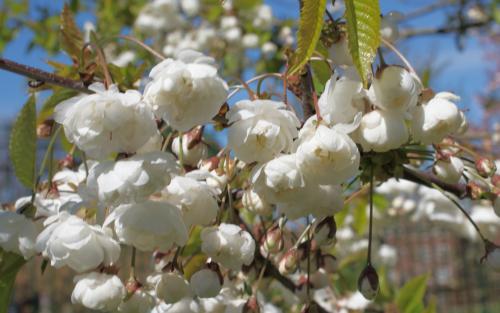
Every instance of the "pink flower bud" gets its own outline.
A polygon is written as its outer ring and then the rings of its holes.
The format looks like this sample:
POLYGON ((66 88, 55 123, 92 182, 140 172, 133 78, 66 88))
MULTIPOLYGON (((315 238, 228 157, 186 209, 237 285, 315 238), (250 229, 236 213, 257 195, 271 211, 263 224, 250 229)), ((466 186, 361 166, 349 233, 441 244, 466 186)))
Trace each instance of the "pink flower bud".
POLYGON ((300 254, 299 250, 295 248, 292 248, 286 252, 282 258, 279 263, 279 270, 282 275, 290 274, 296 271, 299 263, 300 258, 300 254))
POLYGON ((495 174, 496 170, 496 166, 494 161, 489 158, 484 157, 480 157, 476 159, 475 164, 478 174, 485 178, 486 178, 490 177, 495 174))

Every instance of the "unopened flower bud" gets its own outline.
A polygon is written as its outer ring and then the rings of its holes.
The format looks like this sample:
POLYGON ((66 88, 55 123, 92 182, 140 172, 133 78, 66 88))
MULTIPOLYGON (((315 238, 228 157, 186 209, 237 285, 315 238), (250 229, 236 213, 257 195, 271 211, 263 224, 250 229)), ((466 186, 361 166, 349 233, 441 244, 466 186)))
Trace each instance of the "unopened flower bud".
POLYGON ((142 284, 138 281, 137 281, 135 277, 131 277, 128 281, 125 286, 126 294, 127 294, 125 298, 127 300, 131 298, 135 292, 139 290, 142 286, 142 284))
POLYGON ((491 178, 491 182, 495 187, 500 188, 500 175, 496 174, 494 174, 491 178))
POLYGON ((472 200, 474 200, 487 199, 490 194, 490 191, 487 185, 477 180, 472 180, 468 182, 466 187, 467 189, 468 194, 472 200))
POLYGON ((488 158, 484 157, 480 157, 476 159, 475 164, 478 174, 485 178, 491 177, 491 176, 495 174, 496 170, 496 166, 494 161, 488 158))
POLYGON ((248 300, 244 305, 242 313, 260 313, 260 307, 257 298, 254 296, 253 296, 248 299, 248 300))
POLYGON ((54 125, 54 120, 52 119, 48 119, 42 122, 43 123, 38 124, 36 131, 37 135, 38 138, 43 139, 48 138, 51 136, 54 125))
POLYGON ((282 275, 290 274, 296 271, 296 270, 298 266, 300 257, 300 253, 298 249, 294 248, 292 248, 286 252, 282 258, 279 263, 279 270, 282 275))
POLYGON ((377 296, 379 289, 379 280, 378 275, 376 271, 371 264, 368 264, 361 273, 358 280, 358 289, 365 298, 369 300, 373 300, 377 296))
POLYGON ((201 298, 209 298, 216 297, 219 293, 222 287, 223 281, 223 277, 220 271, 219 266, 215 263, 212 262, 208 264, 207 263, 207 267, 198 271, 191 276, 190 283, 191 287, 196 295, 201 298))
POLYGON ((335 220, 333 216, 329 216, 325 218, 316 226, 314 238, 319 246, 326 245, 330 245, 334 243, 336 234, 337 228, 335 220))
POLYGON ((58 165, 59 169, 63 169, 66 168, 70 169, 74 168, 75 165, 73 156, 70 154, 68 154, 62 159, 58 162, 58 165))
POLYGON ((203 169, 209 171, 209 172, 213 170, 218 169, 219 165, 220 159, 218 156, 214 156, 207 159, 203 160, 200 161, 198 165, 199 169, 203 169))
POLYGON ((266 256, 269 254, 274 254, 282 250, 284 242, 283 241, 283 237, 282 230, 276 225, 268 230, 266 234, 262 237, 261 242, 260 250, 262 255, 266 256))

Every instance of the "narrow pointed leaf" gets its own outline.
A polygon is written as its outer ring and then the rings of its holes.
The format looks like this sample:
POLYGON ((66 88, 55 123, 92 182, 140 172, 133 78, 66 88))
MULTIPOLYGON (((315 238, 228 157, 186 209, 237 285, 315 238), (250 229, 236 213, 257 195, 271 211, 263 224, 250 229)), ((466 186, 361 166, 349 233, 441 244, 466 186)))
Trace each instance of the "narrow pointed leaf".
POLYGON ((83 45, 83 37, 81 32, 77 26, 75 22, 74 17, 68 5, 65 4, 61 13, 60 31, 61 41, 61 46, 68 54, 74 60, 79 60, 81 52, 83 45))
POLYGON ((13 253, 0 251, 0 313, 7 313, 9 306, 12 294, 14 284, 17 273, 19 270, 26 262, 23 257, 13 253))
POLYGON ((298 38, 297 50, 292 57, 289 69, 288 74, 292 75, 301 69, 309 60, 316 48, 317 43, 320 37, 322 28, 324 21, 324 14, 326 7, 327 0, 304 0, 299 23, 298 38))
POLYGON ((11 161, 13 165, 14 171, 19 181, 26 187, 30 189, 33 188, 35 175, 36 149, 36 109, 34 96, 31 96, 22 109, 13 126, 11 133, 9 145, 9 152, 11 161))
POLYGON ((376 52, 380 44, 380 26, 381 20, 379 2, 378 0, 346 0, 345 3, 346 10, 347 30, 348 47, 354 63, 357 69, 365 87, 367 86, 367 80, 368 76, 371 71, 371 64, 375 58, 376 52))

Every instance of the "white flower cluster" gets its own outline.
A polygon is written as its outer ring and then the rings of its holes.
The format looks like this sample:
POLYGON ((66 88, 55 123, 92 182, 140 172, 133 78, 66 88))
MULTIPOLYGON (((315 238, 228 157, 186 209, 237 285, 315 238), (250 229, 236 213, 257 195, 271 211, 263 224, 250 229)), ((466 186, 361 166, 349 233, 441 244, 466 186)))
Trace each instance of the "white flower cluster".
MULTIPOLYGON (((56 105, 54 119, 63 127, 66 137, 82 155, 83 163, 78 170, 63 169, 55 174, 49 187, 15 203, 18 212, 0 211, 0 248, 4 251, 22 255, 26 260, 38 253, 56 268, 66 266, 77 272, 71 301, 93 310, 127 312, 247 312, 251 300, 242 296, 248 287, 245 282, 253 273, 245 270, 265 260, 277 264, 277 272, 289 276, 297 284, 296 297, 303 303, 311 283, 317 292, 328 285, 334 262, 317 247, 316 273, 304 282, 302 274, 294 274, 303 260, 303 235, 294 245, 282 239, 283 221, 314 217, 315 246, 332 245, 336 225, 332 216, 344 208, 343 190, 355 177, 365 175, 364 156, 386 156, 409 145, 439 145, 449 136, 463 131, 467 124, 464 115, 457 107, 458 96, 448 92, 432 93, 425 89, 416 74, 401 66, 384 64, 374 75, 368 89, 363 85, 348 56, 346 41, 342 36, 330 48, 341 68, 332 75, 315 106, 316 114, 301 120, 289 102, 267 97, 240 100, 227 106, 229 85, 221 78, 214 59, 190 48, 202 50, 221 43, 235 49, 258 47, 262 43, 258 33, 273 29, 273 15, 270 6, 261 5, 240 12, 256 33, 245 33, 242 20, 231 14, 233 1, 225 1, 225 11, 217 26, 203 22, 196 31, 189 29, 190 20, 201 10, 201 1, 155 0, 146 5, 136 21, 136 28, 152 37, 170 30, 163 52, 170 56, 151 69, 143 92, 135 90, 122 91, 115 85, 94 83, 88 87, 92 94, 79 95, 56 105), (139 251, 162 255, 154 273, 142 284, 132 274, 126 286, 116 273, 122 245, 139 251), (227 145, 213 157, 203 134, 206 124, 220 122, 227 131, 227 145), (265 220, 276 218, 275 209, 283 216, 278 224, 263 236, 246 224, 247 220, 259 215, 265 220), (33 220, 20 213, 32 203, 36 210, 33 220), (198 253, 185 264, 179 263, 185 250, 198 253), (191 271, 182 272, 183 265, 191 271)), ((445 225, 472 239, 476 235, 450 201, 435 190, 408 182, 389 180, 375 190, 390 200, 386 215, 376 211, 375 224, 387 223, 392 216, 411 213, 413 220, 425 218, 445 225)), ((446 183, 455 184, 466 174, 467 168, 457 153, 440 154, 433 167, 434 174, 446 183)), ((349 214, 337 236, 342 244, 338 253, 358 251, 370 246, 366 240, 353 244, 349 214)), ((475 203, 471 214, 485 234, 496 234, 495 217, 480 203, 475 203)), ((384 16, 381 34, 390 42, 397 38, 397 15, 384 16)), ((376 258, 389 265, 394 264, 396 254, 390 246, 381 245, 376 258)), ((283 27, 277 36, 283 45, 294 44, 290 27, 283 27)), ((276 54, 277 46, 267 41, 261 45, 263 56, 276 54)), ((280 312, 257 294, 263 312, 280 312)), ((362 310, 367 304, 357 307, 346 297, 342 306, 362 310)), ((376 292, 372 285, 361 282, 362 288, 376 292)))

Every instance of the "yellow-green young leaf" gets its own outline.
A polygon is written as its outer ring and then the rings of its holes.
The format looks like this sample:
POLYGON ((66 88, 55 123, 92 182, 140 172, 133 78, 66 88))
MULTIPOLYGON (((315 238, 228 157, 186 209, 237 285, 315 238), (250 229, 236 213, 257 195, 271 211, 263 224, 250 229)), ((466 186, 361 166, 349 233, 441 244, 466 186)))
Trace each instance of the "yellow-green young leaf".
POLYGON ((21 183, 28 188, 33 189, 35 173, 36 151, 36 109, 34 96, 31 96, 22 109, 17 118, 13 126, 11 133, 9 145, 9 152, 11 161, 13 165, 16 176, 21 183))
POLYGON ((378 0, 346 0, 345 3, 346 10, 347 30, 348 47, 354 63, 359 73, 365 87, 367 86, 367 77, 371 70, 371 64, 373 61, 380 43, 380 26, 381 20, 379 2, 378 0))
POLYGON ((304 0, 302 6, 298 32, 298 40, 297 49, 292 58, 288 73, 291 75, 300 70, 309 60, 316 48, 316 45, 320 37, 322 28, 324 21, 323 17, 326 7, 327 0, 304 0))
POLYGON ((24 258, 16 254, 8 252, 5 252, 0 249, 0 313, 7 313, 13 289, 13 287, 17 273, 21 267, 25 264, 24 258))
POLYGON ((426 274, 415 277, 409 281, 397 292, 395 301, 398 308, 401 313, 421 313, 423 310, 423 301, 427 287, 428 276, 429 275, 426 274))
POLYGON ((72 13, 68 5, 65 4, 61 13, 60 20, 60 35, 61 45, 65 52, 66 51, 73 60, 79 60, 81 52, 83 45, 83 38, 82 34, 76 24, 72 13))

